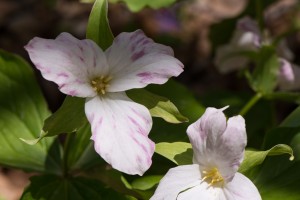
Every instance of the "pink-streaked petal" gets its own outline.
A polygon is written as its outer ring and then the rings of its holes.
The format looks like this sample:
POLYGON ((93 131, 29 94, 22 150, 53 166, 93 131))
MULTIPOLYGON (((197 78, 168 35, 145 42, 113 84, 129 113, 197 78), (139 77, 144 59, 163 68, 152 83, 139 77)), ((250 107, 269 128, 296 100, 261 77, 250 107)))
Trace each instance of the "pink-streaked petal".
POLYGON ((245 147, 247 142, 247 138, 244 118, 240 116, 235 116, 228 119, 227 124, 226 130, 224 132, 211 147, 208 147, 208 150, 212 153, 211 157, 215 160, 215 163, 225 181, 229 182, 237 171, 243 159, 245 147))
MULTIPOLYGON (((210 153, 207 148, 213 149, 218 142, 218 138, 222 135, 226 128, 226 118, 223 112, 222 113, 223 109, 207 108, 205 112, 202 117, 188 127, 187 132, 190 141, 192 145, 194 154, 193 159, 194 163, 198 164, 201 166, 205 166, 209 167, 210 163, 213 162, 213 158, 209 155, 210 153)), ((211 166, 214 167, 216 166, 211 166)))
POLYGON ((45 79, 55 82, 59 87, 60 91, 71 96, 86 97, 92 97, 96 95, 96 93, 91 86, 91 79, 101 75, 107 75, 108 71, 108 67, 104 52, 92 41, 87 39, 83 40, 79 40, 67 33, 61 33, 55 40, 49 39, 44 39, 36 37, 31 40, 25 47, 32 61, 45 79))
POLYGON ((226 200, 232 200, 230 199, 239 200, 260 200, 262 199, 256 187, 248 178, 243 175, 237 172, 232 180, 232 181, 227 184, 226 185, 223 190, 226 200))
POLYGON ((280 59, 280 64, 281 64, 279 69, 278 80, 279 89, 283 91, 295 90, 300 89, 300 66, 295 65, 291 63, 284 59, 280 59))
POLYGON ((151 198, 150 200, 175 200, 179 194, 181 192, 187 189, 195 186, 200 184, 201 180, 201 176, 199 168, 199 165, 193 164, 195 165, 184 165, 180 166, 170 169, 160 182, 154 194, 151 198))
POLYGON ((153 42, 153 40, 145 36, 141 29, 131 33, 122 33, 116 37, 111 47, 107 49, 105 53, 107 56, 108 63, 111 68, 110 74, 113 78, 110 83, 109 92, 117 92, 135 88, 142 88, 151 83, 162 84, 166 82, 170 77, 179 75, 183 70, 183 64, 173 56, 173 50, 169 47, 153 42))
POLYGON ((94 142, 96 152, 114 168, 128 174, 137 174, 141 175, 150 167, 152 162, 151 158, 154 152, 155 145, 148 137, 148 135, 152 126, 152 118, 147 108, 142 105, 136 103, 127 97, 125 93, 111 93, 104 96, 97 96, 93 98, 87 99, 85 106, 85 112, 92 129, 92 139, 94 142))

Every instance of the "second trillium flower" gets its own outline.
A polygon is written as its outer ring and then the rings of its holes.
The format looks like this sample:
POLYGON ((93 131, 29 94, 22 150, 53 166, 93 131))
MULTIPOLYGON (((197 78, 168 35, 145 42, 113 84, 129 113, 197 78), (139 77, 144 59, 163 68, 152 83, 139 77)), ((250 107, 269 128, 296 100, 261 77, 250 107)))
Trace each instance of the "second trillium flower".
POLYGON ((91 125, 92 133, 91 138, 94 142, 96 152, 117 170, 130 174, 137 174, 142 175, 150 166, 152 162, 151 158, 154 152, 155 144, 147 137, 152 127, 152 119, 148 109, 142 105, 136 103, 127 97, 125 91, 134 88, 142 88, 152 83, 159 84, 164 84, 171 76, 178 76, 183 70, 183 64, 173 56, 173 50, 169 47, 160 44, 154 43, 151 39, 146 37, 142 31, 139 30, 131 33, 122 33, 116 37, 111 46, 105 52, 89 39, 79 40, 67 33, 62 33, 54 40, 49 39, 35 38, 30 41, 26 48, 32 61, 45 79, 52 81, 59 85, 60 91, 68 95, 86 98, 85 111, 87 118, 91 125))
POLYGON ((194 164, 179 166, 170 170, 160 182, 154 195, 150 200, 173 200, 177 199, 184 200, 195 200, 199 199, 212 200, 261 200, 260 194, 254 184, 246 177, 237 171, 243 159, 246 142, 246 132, 244 119, 240 116, 230 117, 227 122, 222 109, 208 108, 201 118, 193 124, 188 127, 187 132, 192 145, 194 154, 193 159, 194 164))

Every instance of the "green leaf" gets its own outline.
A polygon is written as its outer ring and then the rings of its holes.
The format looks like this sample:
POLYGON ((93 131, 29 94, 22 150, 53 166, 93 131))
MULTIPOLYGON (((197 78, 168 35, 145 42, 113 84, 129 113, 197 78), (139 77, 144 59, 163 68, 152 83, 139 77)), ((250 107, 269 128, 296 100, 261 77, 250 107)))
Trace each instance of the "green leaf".
POLYGON ((31 184, 27 187, 22 196, 20 200, 43 200, 47 199, 64 200, 105 200, 109 199, 120 200, 124 200, 129 199, 122 195, 117 193, 111 189, 104 187, 101 182, 97 180, 80 177, 72 177, 66 178, 49 175, 45 175, 43 176, 38 176, 30 178, 31 184))
POLYGON ((196 99, 194 95, 188 88, 172 79, 171 78, 168 82, 163 85, 157 85, 153 84, 148 86, 146 89, 151 92, 165 97, 167 98, 176 105, 183 115, 187 117, 191 122, 195 121, 204 113, 205 109, 196 99), (174 88, 176 88, 176 91, 174 91, 174 88))
POLYGON ((44 121, 44 125, 40 135, 37 139, 31 140, 21 139, 25 142, 29 144, 33 145, 39 142, 42 138, 46 137, 55 136, 64 133, 70 133, 75 132, 87 122, 84 111, 84 107, 85 99, 81 98, 67 96, 61 107, 53 114, 44 121))
POLYGON ((36 82, 34 74, 31 68, 23 59, 18 56, 10 54, 0 50, 0 92, 2 96, 0 100, 0 164, 11 167, 15 167, 33 171, 37 171, 41 172, 45 171, 53 173, 60 173, 60 152, 58 143, 54 141, 54 138, 49 138, 34 146, 31 146, 21 141, 19 138, 30 138, 37 137, 41 131, 44 119, 49 115, 48 109, 37 82, 36 82))
POLYGON ((175 0, 110 0, 110 2, 114 3, 122 1, 124 1, 127 5, 131 11, 136 12, 137 12, 144 8, 144 7, 148 6, 155 9, 159 9, 160 8, 169 6, 175 2, 177 1, 175 0))
POLYGON ((263 94, 267 94, 272 92, 275 88, 277 85, 277 79, 279 67, 279 60, 274 47, 272 46, 263 46, 258 53, 258 56, 256 62, 256 67, 253 73, 253 78, 251 82, 252 88, 257 92, 259 92, 263 94))
POLYGON ((179 142, 170 143, 163 142, 161 143, 156 144, 155 152, 168 159, 178 165, 192 164, 192 159, 193 153, 191 143, 179 142))
POLYGON ((145 106, 149 109, 152 116, 155 117, 160 117, 164 119, 166 121, 172 123, 179 123, 188 121, 188 119, 181 114, 173 103, 169 100, 168 99, 152 93, 144 89, 135 89, 133 90, 127 91, 127 94, 132 100, 145 106))
POLYGON ((68 146, 69 147, 66 154, 68 166, 69 170, 75 172, 79 170, 87 170, 92 167, 96 166, 100 164, 105 164, 106 162, 95 152, 94 145, 93 141, 89 138, 91 138, 91 128, 89 123, 87 123, 77 131, 77 133, 70 135, 68 146))
POLYGON ((92 10, 90 14, 88 23, 87 27, 86 38, 90 39, 97 43, 103 50, 107 49, 112 43, 114 38, 110 28, 107 16, 108 5, 107 0, 96 0, 93 6, 92 10))
POLYGON ((250 170, 256 166, 261 164, 265 160, 267 156, 272 156, 286 154, 290 154, 290 160, 292 160, 294 159, 293 152, 292 148, 290 146, 283 144, 279 144, 275 146, 268 150, 264 151, 246 150, 245 155, 245 157, 239 169, 239 172, 244 173, 245 173, 250 170))
POLYGON ((152 188, 159 183, 159 182, 163 176, 161 175, 148 175, 150 176, 146 176, 135 179, 131 184, 132 188, 138 190, 148 190, 152 188))

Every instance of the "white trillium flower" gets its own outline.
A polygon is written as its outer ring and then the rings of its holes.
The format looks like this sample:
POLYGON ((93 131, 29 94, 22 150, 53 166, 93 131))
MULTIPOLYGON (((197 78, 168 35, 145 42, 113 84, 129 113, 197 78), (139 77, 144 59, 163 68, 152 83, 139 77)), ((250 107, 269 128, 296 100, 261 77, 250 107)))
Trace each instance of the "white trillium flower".
POLYGON ((224 109, 208 108, 200 119, 188 127, 187 132, 194 151, 193 165, 183 165, 170 169, 160 182, 156 191, 151 200, 197 200, 201 199, 210 200, 261 200, 260 194, 254 184, 246 177, 237 171, 243 159, 246 142, 246 135, 245 122, 242 116, 230 117, 226 123, 226 118, 223 112, 224 109))
POLYGON ((142 88, 152 83, 159 84, 164 84, 171 76, 178 76, 183 70, 183 64, 173 56, 173 50, 169 47, 155 43, 149 38, 145 36, 141 29, 131 33, 122 33, 115 38, 112 45, 105 51, 98 47, 96 43, 88 39, 79 40, 67 33, 62 33, 54 40, 49 39, 35 38, 30 41, 26 48, 32 61, 45 79, 55 82, 59 87, 60 91, 68 95, 86 98, 85 111, 87 118, 91 125, 92 135, 96 152, 114 168, 125 173, 142 175, 151 165, 151 158, 154 152, 155 144, 147 137, 152 127, 152 119, 149 110, 142 105, 136 103, 127 97, 125 91, 134 88, 142 88))

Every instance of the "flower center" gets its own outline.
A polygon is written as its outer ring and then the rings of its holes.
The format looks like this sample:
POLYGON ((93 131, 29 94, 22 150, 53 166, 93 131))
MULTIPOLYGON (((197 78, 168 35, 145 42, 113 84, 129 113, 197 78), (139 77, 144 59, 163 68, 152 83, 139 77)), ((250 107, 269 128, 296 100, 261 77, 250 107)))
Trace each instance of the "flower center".
POLYGON ((107 87, 109 87, 109 81, 113 78, 110 76, 99 76, 101 77, 94 78, 91 82, 91 84, 94 90, 99 94, 100 94, 104 95, 106 92, 107 87))
POLYGON ((202 181, 205 181, 206 180, 210 182, 209 185, 210 186, 215 185, 219 183, 222 183, 222 187, 224 183, 224 180, 222 176, 216 167, 212 168, 214 169, 208 170, 209 171, 204 170, 201 172, 205 175, 202 179, 202 181))

